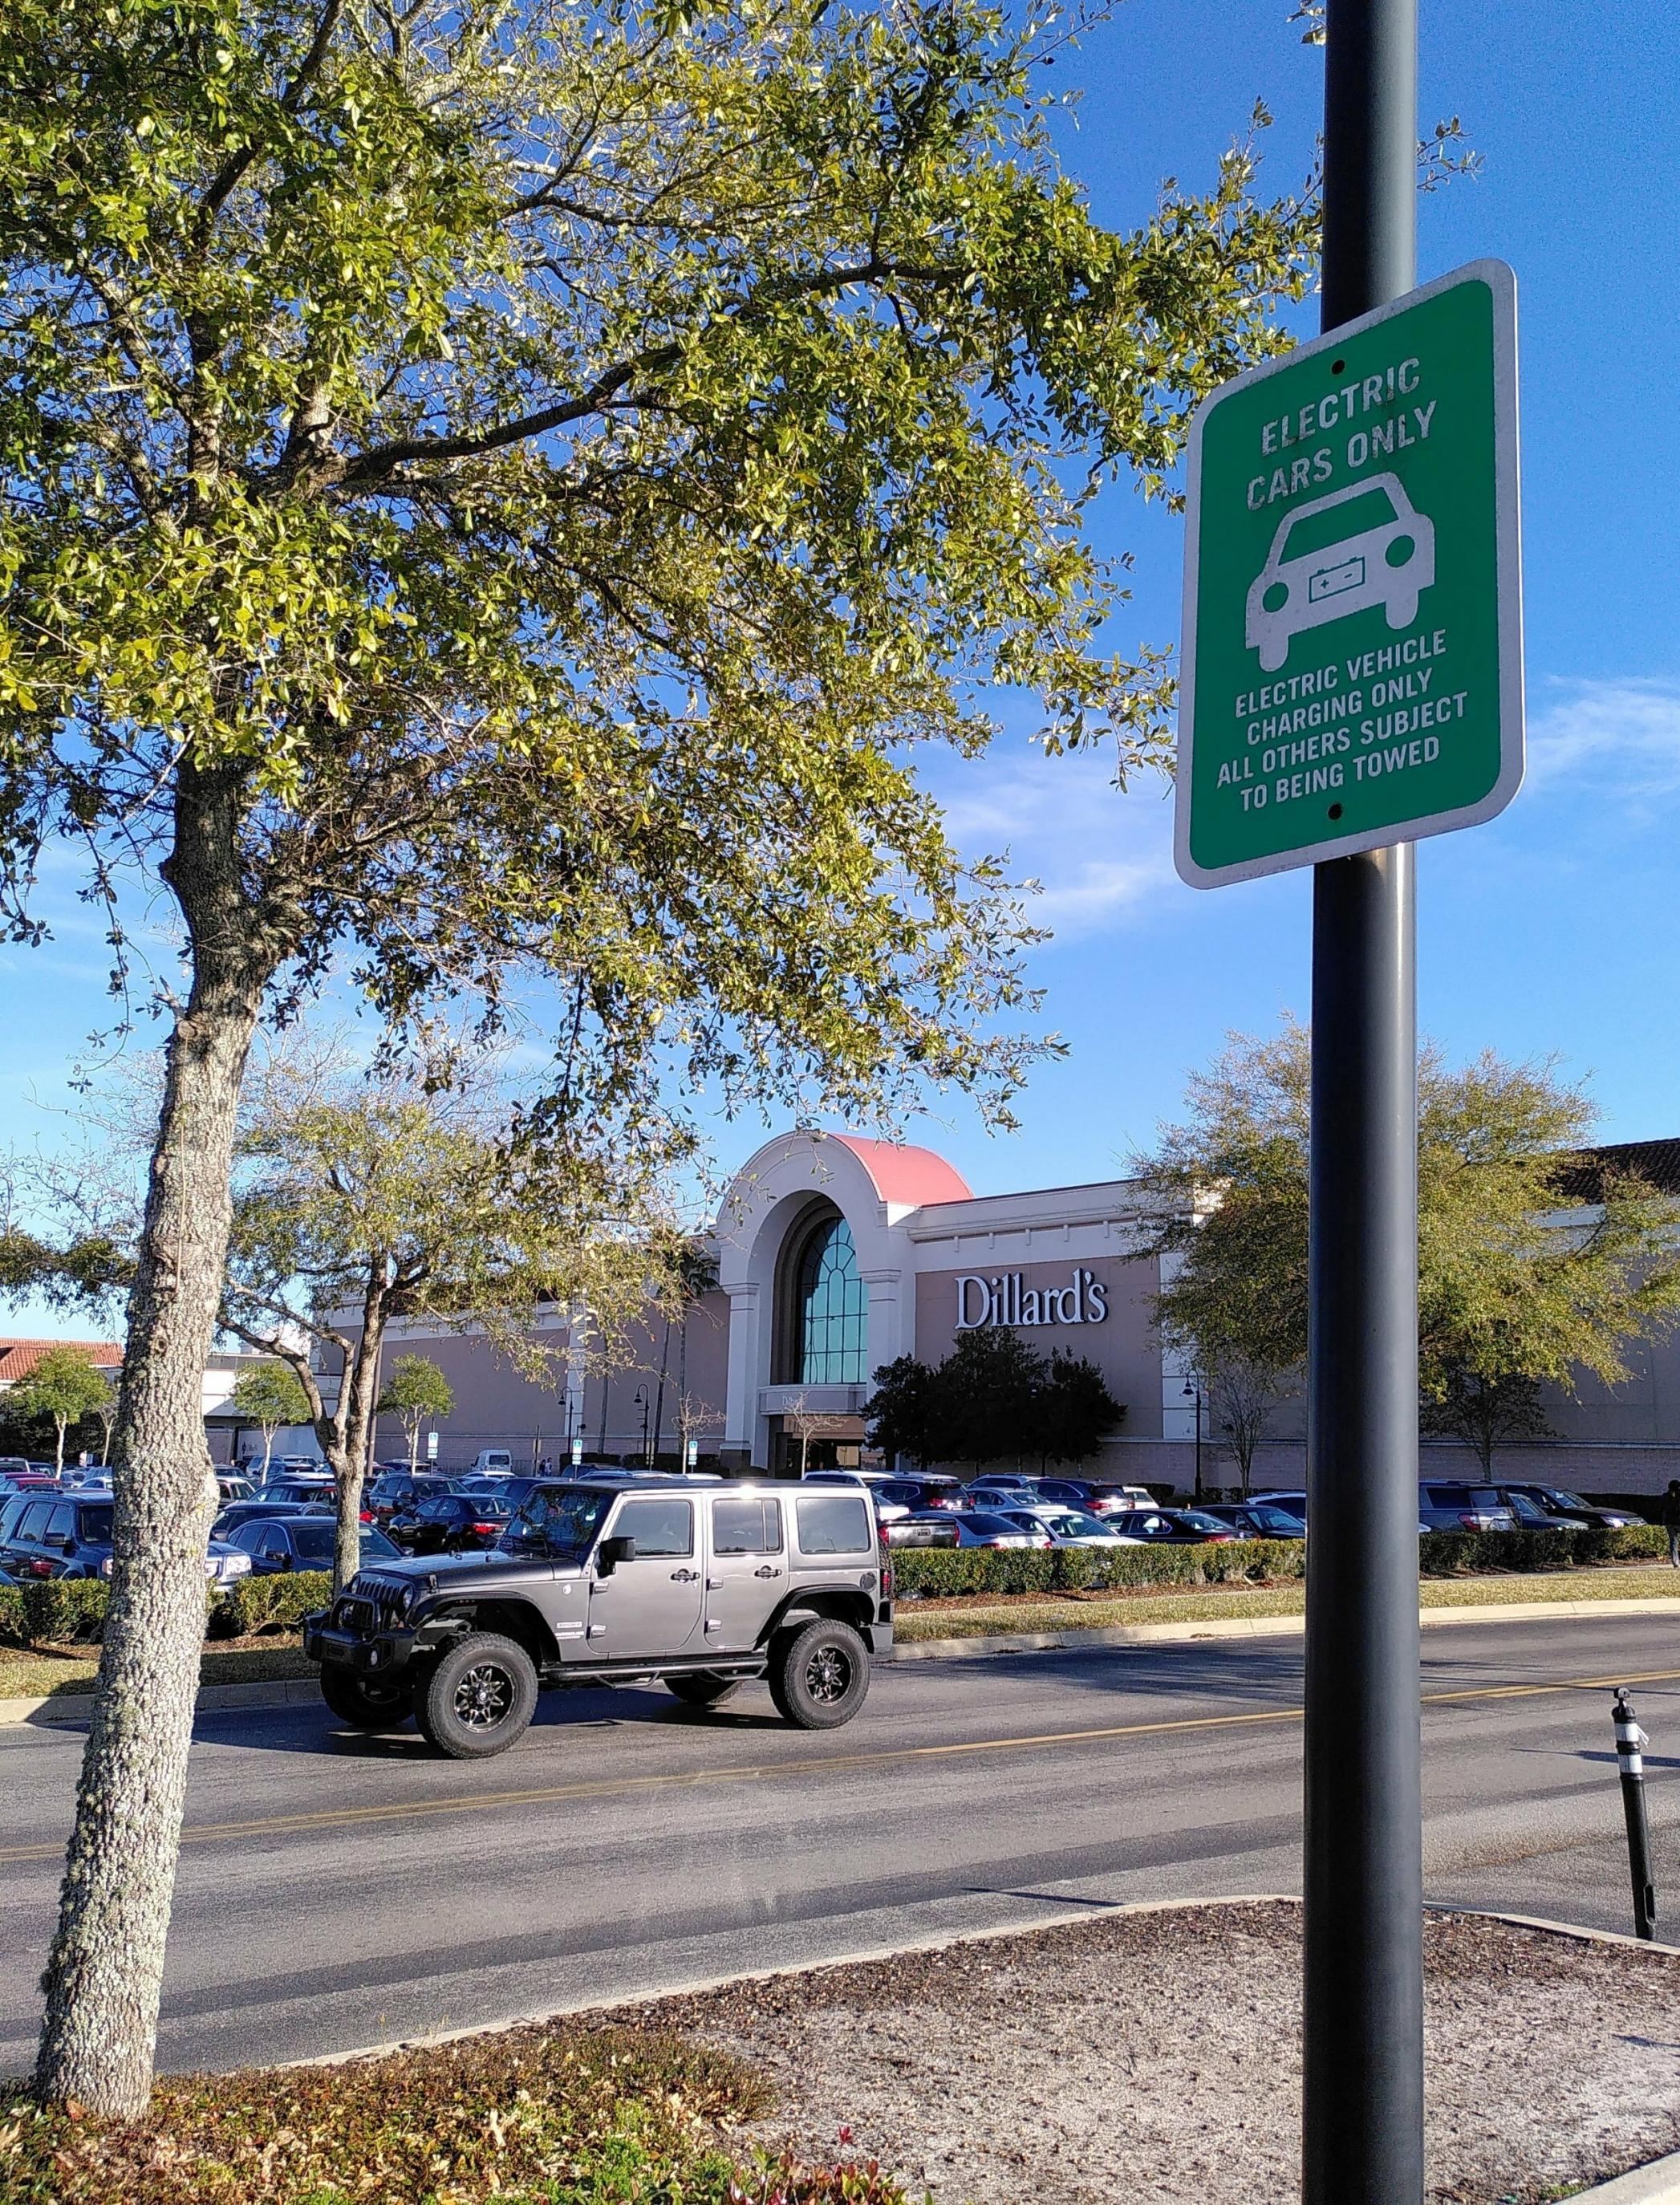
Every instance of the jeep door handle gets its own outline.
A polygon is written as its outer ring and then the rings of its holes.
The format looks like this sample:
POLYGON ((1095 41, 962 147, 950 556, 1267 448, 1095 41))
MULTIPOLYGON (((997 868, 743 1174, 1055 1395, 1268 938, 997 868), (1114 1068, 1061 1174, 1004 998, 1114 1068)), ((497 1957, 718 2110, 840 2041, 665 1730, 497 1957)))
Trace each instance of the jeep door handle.
POLYGON ((765 1565, 755 1569, 754 1575, 759 1578, 775 1578, 782 1573, 779 1567, 765 1565))
POLYGON ((698 1581, 698 1572, 685 1568, 671 1572, 671 1581, 684 1584, 698 1581))

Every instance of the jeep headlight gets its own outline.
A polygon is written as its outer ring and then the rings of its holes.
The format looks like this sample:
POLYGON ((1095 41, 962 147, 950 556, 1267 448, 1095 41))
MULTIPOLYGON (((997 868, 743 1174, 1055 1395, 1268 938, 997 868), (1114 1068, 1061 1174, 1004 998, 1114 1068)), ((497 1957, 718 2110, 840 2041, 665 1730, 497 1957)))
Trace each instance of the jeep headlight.
POLYGON ((419 1596, 420 1589, 417 1584, 412 1581, 404 1584, 395 1595, 394 1604, 394 1612, 399 1620, 405 1619, 411 1612, 419 1596))

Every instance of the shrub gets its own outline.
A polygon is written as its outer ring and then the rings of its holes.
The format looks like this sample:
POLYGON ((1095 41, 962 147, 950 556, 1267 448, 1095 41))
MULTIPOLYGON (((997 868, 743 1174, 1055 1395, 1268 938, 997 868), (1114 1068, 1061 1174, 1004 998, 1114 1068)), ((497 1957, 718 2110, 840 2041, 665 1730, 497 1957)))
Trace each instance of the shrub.
POLYGON ((21 1588, 24 1634, 27 1641, 61 1643, 80 1640, 97 1642, 102 1635, 108 1599, 107 1587, 103 1580, 59 1578, 28 1580, 21 1588))
POLYGON ((22 1643, 26 1626, 22 1587, 0 1586, 0 1641, 22 1643))
POLYGON ((238 1637, 297 1627, 305 1614, 327 1607, 331 1600, 332 1581, 329 1572, 304 1572, 249 1576, 234 1584, 222 1608, 229 1628, 238 1637))
MULTIPOLYGON (((1046 1549, 897 1549, 892 1556, 899 1597, 947 1597, 981 1594, 1034 1593, 1300 1579, 1305 1575, 1306 1544, 1302 1541, 1251 1540, 1193 1545, 1046 1549)), ((1598 1528, 1576 1532, 1427 1532, 1419 1540, 1420 1575, 1428 1578, 1485 1572, 1545 1572, 1598 1563, 1659 1559, 1666 1554, 1666 1534, 1657 1526, 1598 1528)))

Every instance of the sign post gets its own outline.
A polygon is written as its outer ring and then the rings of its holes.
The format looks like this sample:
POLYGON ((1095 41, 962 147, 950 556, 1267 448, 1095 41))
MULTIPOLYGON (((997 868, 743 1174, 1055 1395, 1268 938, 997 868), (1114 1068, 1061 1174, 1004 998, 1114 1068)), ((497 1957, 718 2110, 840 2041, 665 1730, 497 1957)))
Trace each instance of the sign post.
POLYGON ((1176 830, 1178 870, 1200 888, 1314 865, 1309 1299, 1303 2196, 1304 2205, 1421 2205, 1423 2181, 1422 1831, 1417 1578, 1417 1216, 1414 841, 1493 817, 1517 792, 1523 758, 1514 287, 1508 268, 1482 261, 1416 290, 1417 0, 1327 0, 1321 337, 1210 394, 1192 427, 1176 830))

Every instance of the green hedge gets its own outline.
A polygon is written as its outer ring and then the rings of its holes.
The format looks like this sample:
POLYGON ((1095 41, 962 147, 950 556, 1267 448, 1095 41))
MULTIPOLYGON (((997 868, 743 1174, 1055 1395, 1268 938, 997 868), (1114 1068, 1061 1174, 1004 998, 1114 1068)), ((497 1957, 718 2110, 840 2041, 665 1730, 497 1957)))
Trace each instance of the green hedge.
MULTIPOLYGON (((899 1598, 935 1597, 986 1593, 1046 1593, 1138 1586, 1167 1586, 1303 1578, 1305 1568, 1304 1542, 1256 1540, 1181 1546, 1025 1549, 893 1549, 892 1560, 899 1598)), ((1666 1535, 1656 1526, 1572 1532, 1427 1533, 1419 1536, 1420 1574, 1425 1578, 1489 1572, 1554 1571, 1581 1565, 1661 1558, 1666 1552, 1666 1535)))
POLYGON ((331 1573, 310 1572, 252 1575, 234 1583, 220 1608, 223 1628, 232 1636, 248 1636, 265 1631, 294 1629, 305 1614, 327 1607, 331 1601, 331 1573))

